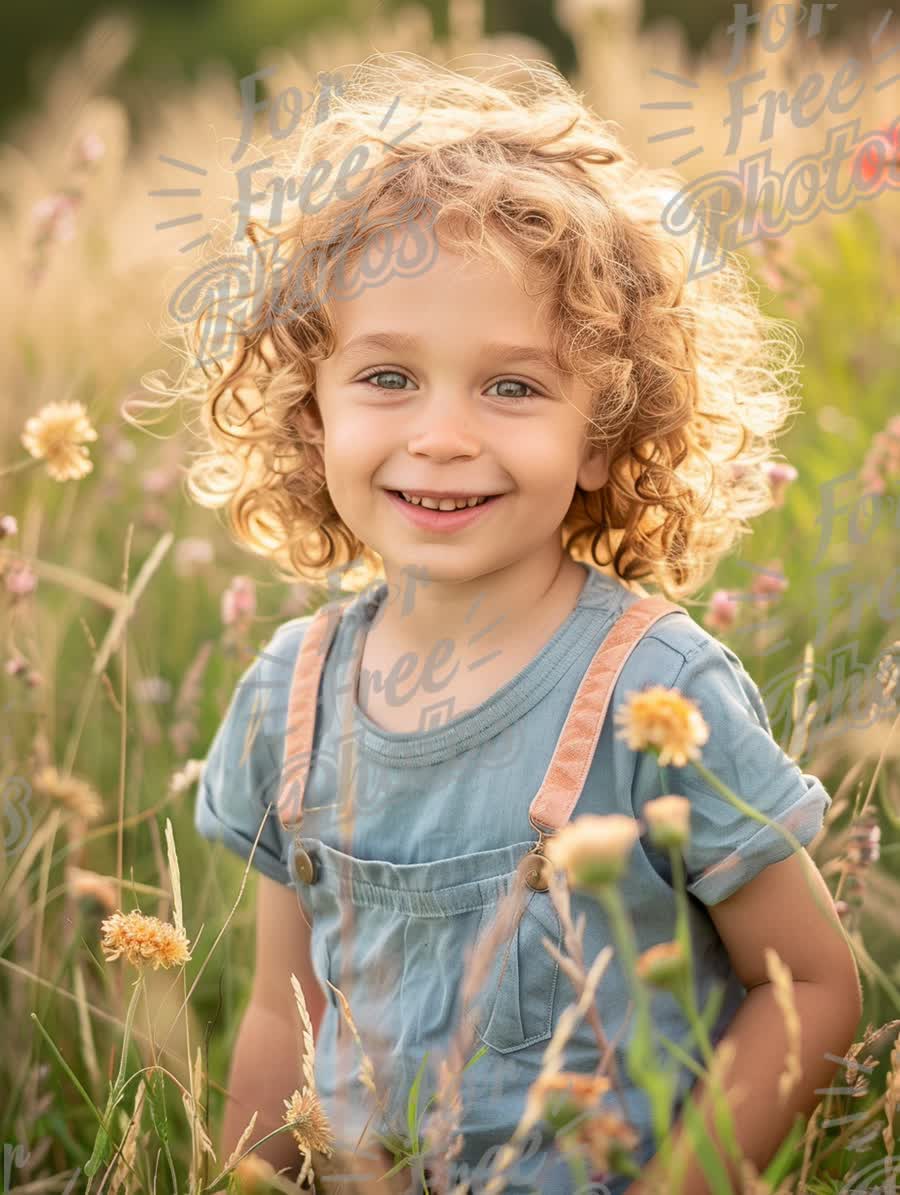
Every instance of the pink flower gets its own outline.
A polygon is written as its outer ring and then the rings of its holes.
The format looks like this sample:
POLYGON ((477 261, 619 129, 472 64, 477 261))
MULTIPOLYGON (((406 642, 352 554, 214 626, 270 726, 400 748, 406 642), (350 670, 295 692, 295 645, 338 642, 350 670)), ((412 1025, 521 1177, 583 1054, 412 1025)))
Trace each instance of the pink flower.
POLYGON ((751 585, 751 592, 758 597, 765 597, 782 593, 788 586, 788 582, 782 571, 782 565, 780 560, 770 561, 765 571, 756 574, 751 585))
POLYGON ((4 575, 4 579, 7 591, 15 597, 23 597, 32 593, 37 586, 37 577, 25 561, 15 561, 4 575))
POLYGON ((74 215, 77 209, 77 201, 71 196, 62 192, 43 197, 32 206, 32 217, 39 236, 62 242, 72 241, 75 231, 74 215))
POLYGON ((783 505, 785 491, 788 485, 797 479, 798 473, 795 467, 785 462, 768 461, 763 464, 763 468, 767 476, 774 501, 775 506, 779 507, 783 505))
POLYGON ((95 132, 88 132, 81 137, 77 143, 75 149, 76 160, 81 164, 88 165, 100 160, 105 154, 105 144, 102 138, 95 132))
POLYGON ((162 466, 144 472, 141 477, 141 486, 144 494, 157 496, 166 492, 175 484, 178 478, 178 470, 170 466, 162 466))
POLYGON ((0 518, 0 538, 12 537, 18 533, 18 526, 17 521, 13 515, 5 515, 0 518))
POLYGON ((230 626, 240 621, 249 621, 254 616, 256 609, 256 597, 255 584, 252 579, 244 576, 235 576, 222 596, 221 609, 221 616, 224 625, 230 626))
POLYGON ((705 625, 714 631, 726 631, 734 625, 739 609, 739 602, 728 590, 718 589, 711 595, 708 611, 704 621, 705 625))
POLYGON ((174 565, 176 573, 183 576, 192 575, 196 570, 212 563, 214 558, 214 549, 212 544, 208 539, 197 537, 185 537, 176 543, 174 553, 174 565))

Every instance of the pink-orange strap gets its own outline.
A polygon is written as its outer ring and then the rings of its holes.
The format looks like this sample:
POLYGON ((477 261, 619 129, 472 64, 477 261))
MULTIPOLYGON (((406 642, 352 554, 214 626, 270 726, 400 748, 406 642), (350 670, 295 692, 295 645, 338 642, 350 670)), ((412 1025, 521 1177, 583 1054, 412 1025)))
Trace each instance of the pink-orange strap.
POLYGON ((314 737, 317 702, 321 677, 326 657, 348 600, 327 603, 316 611, 306 632, 294 666, 289 696, 280 790, 277 805, 277 814, 284 829, 299 826, 302 820, 302 807, 307 783, 314 737))
POLYGON ((561 732, 542 784, 529 809, 529 817, 535 828, 546 833, 557 833, 567 822, 581 794, 605 720, 614 685, 631 652, 651 626, 667 614, 679 611, 689 617, 684 608, 656 595, 639 599, 621 614, 598 649, 582 680, 561 732))

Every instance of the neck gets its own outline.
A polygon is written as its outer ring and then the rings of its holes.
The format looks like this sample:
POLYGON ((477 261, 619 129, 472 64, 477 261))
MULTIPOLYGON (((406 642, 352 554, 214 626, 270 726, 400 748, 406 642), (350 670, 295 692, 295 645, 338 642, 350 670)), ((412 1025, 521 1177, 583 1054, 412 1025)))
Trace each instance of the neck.
POLYGON ((554 554, 548 551, 542 558, 531 557, 477 577, 461 580, 429 579, 427 568, 392 569, 385 563, 388 592, 371 633, 398 652, 410 652, 421 661, 426 658, 440 641, 450 641, 451 649, 442 653, 452 668, 453 659, 480 660, 522 640, 549 623, 557 627, 573 609, 586 579, 584 567, 573 560, 559 547, 554 554))

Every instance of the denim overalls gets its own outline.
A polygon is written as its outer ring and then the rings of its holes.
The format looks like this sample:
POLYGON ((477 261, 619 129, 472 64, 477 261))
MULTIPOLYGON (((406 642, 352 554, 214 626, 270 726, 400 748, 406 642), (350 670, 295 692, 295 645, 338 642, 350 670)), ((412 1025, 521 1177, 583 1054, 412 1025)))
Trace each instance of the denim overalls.
MULTIPOLYGON (((382 858, 359 858, 303 831, 304 797, 317 743, 317 714, 321 722, 321 676, 346 602, 332 602, 317 611, 307 629, 292 672, 277 813, 288 840, 288 868, 302 908, 312 917, 312 962, 328 1001, 317 1039, 316 1078, 318 1092, 342 1147, 354 1150, 367 1125, 381 1133, 407 1128, 407 1094, 425 1054, 441 1058, 462 1023, 464 1062, 486 1043, 489 1051, 465 1071, 460 1082, 461 1110, 457 1124, 465 1142, 450 1178, 469 1181, 473 1192, 483 1190, 493 1156, 512 1134, 561 1009, 575 998, 570 985, 541 939, 562 947, 561 924, 547 889, 541 854, 545 838, 564 827, 578 801, 605 721, 613 687, 632 649, 659 619, 683 608, 655 595, 631 603, 613 623, 583 677, 542 781, 526 794, 534 839, 430 862, 395 864, 382 858), (484 980, 463 1000, 462 977, 474 944, 500 925, 508 929, 487 959, 484 980), (361 1053, 327 980, 345 994, 364 1049, 374 1060, 376 1088, 391 1100, 379 1110, 360 1076, 361 1053)), ((533 1136, 504 1189, 513 1195, 536 1191, 573 1195, 576 1189, 569 1168, 552 1145, 552 1131, 544 1124, 538 1138, 533 1136)), ((355 698, 364 636, 356 633, 344 719, 355 698)), ((347 790, 338 767, 339 816, 347 815, 347 790)), ((597 1193, 623 1191, 627 1179, 592 1186, 597 1193)))

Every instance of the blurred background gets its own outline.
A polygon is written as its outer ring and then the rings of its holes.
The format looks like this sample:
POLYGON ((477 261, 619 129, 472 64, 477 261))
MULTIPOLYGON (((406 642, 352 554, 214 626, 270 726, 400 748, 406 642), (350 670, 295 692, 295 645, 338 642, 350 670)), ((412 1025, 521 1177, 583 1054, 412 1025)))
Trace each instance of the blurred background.
MULTIPOLYGON (((878 1128, 862 1149, 852 1148, 841 1097, 824 1100, 806 1170, 807 1191, 832 1192, 853 1167, 880 1163, 894 1148, 882 1134, 900 1006, 900 788, 897 731, 900 438, 900 223, 896 187, 882 185, 897 152, 899 22, 872 0, 808 7, 805 22, 773 48, 750 35, 743 71, 764 71, 759 88, 796 92, 818 74, 823 95, 853 55, 863 83, 851 108, 797 121, 782 108, 765 138, 759 112, 747 118, 739 152, 728 153, 730 25, 737 7, 721 0, 437 0, 416 4, 269 0, 31 3, 7 6, 0 57, 0 258, 0 599, 4 842, 0 896, 0 1006, 9 1035, 0 1051, 0 1148, 19 1149, 9 1190, 62 1190, 90 1155, 121 1053, 131 974, 99 952, 101 920, 120 907, 171 918, 174 868, 163 831, 171 818, 184 890, 184 923, 195 950, 182 987, 166 972, 146 971, 147 1004, 128 1045, 128 1074, 159 1059, 186 1085, 196 1062, 199 1106, 171 1087, 166 1121, 165 1081, 146 1088, 151 1115, 135 1116, 134 1085, 114 1116, 115 1145, 131 1136, 133 1165, 118 1176, 126 1191, 157 1189, 149 1172, 165 1135, 166 1171, 193 1192, 220 1170, 203 1145, 204 1131, 217 1138, 233 1036, 253 972, 252 871, 193 831, 197 772, 240 675, 282 620, 310 611, 335 590, 285 582, 267 563, 238 550, 220 516, 188 501, 181 485, 193 412, 171 406, 139 430, 121 416, 125 401, 139 418, 150 371, 177 372, 166 305, 186 270, 187 244, 232 211, 236 185, 228 162, 241 129, 240 79, 267 70, 259 99, 293 86, 308 93, 320 71, 346 72, 374 50, 411 51, 440 60, 509 54, 553 62, 644 162, 678 168, 688 182, 768 147, 775 171, 822 152, 832 127, 858 117, 860 136, 881 130, 878 153, 849 158, 860 185, 846 211, 827 211, 739 248, 766 312, 791 322, 801 342, 800 407, 766 473, 776 502, 687 608, 739 655, 765 697, 774 736, 803 769, 818 774, 834 798, 824 832, 811 849, 856 946, 867 997, 858 1052, 872 1067, 850 1110, 878 1128), (82 464, 60 477, 40 454, 52 403, 83 403, 82 464), (182 185, 197 188, 190 198, 159 194, 182 185), (690 116, 668 106, 690 94, 690 116)), ((787 1167, 799 1176, 802 1150, 787 1167)))
MULTIPOLYGON (((211 60, 227 61, 238 76, 252 72, 259 52, 276 45, 294 44, 309 35, 339 32, 357 21, 359 15, 373 15, 388 20, 411 6, 396 0, 354 5, 351 0, 305 0, 300 4, 282 0, 263 0, 250 6, 245 0, 190 0, 143 0, 117 5, 88 0, 63 5, 47 0, 8 9, 3 22, 7 33, 0 55, 0 120, 6 127, 17 114, 27 110, 39 96, 47 74, 95 19, 111 13, 127 16, 135 28, 135 43, 112 93, 127 103, 135 88, 172 79, 194 78, 211 60)), ((486 0, 482 10, 485 34, 518 33, 535 39, 546 49, 546 57, 564 73, 570 74, 578 62, 577 44, 549 0, 486 0)), ((733 19, 734 5, 726 0, 647 0, 638 7, 639 30, 671 25, 681 30, 691 51, 698 52, 733 19)), ((822 36, 831 43, 846 35, 848 30, 886 7, 871 0, 845 0, 831 9, 822 36)), ((430 0, 417 6, 426 14, 433 39, 446 38, 451 25, 447 0, 430 0)))

